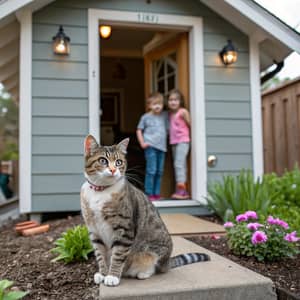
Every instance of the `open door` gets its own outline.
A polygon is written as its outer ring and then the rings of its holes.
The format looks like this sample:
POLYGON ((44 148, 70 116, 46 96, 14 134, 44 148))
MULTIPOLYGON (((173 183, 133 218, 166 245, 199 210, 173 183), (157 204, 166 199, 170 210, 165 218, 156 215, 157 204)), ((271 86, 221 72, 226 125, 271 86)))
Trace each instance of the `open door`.
MULTIPOLYGON (((168 94, 172 89, 176 88, 180 90, 184 96, 185 100, 185 107, 189 110, 189 76, 188 33, 182 33, 178 34, 170 33, 165 34, 157 34, 144 48, 145 83, 145 99, 153 92, 159 92, 165 96, 166 102, 168 94)), ((173 168, 172 163, 171 148, 168 146, 168 152, 166 157, 164 174, 162 181, 161 195, 167 199, 174 191, 175 185, 173 168)))

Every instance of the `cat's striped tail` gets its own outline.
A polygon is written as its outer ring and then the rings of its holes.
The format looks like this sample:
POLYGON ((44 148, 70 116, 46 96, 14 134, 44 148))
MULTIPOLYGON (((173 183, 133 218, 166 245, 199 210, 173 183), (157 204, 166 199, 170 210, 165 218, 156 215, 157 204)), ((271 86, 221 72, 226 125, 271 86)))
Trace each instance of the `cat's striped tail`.
POLYGON ((210 258, 207 254, 203 253, 188 253, 186 254, 181 254, 170 258, 170 268, 174 268, 182 266, 189 264, 206 261, 209 261, 210 259, 210 258))

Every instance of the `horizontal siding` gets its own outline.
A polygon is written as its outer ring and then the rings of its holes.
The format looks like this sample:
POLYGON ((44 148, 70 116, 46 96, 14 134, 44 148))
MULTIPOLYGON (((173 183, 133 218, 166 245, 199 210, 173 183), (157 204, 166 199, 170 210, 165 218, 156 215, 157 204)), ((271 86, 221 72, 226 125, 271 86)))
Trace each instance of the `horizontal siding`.
POLYGON ((33 212, 47 212, 70 211, 79 211, 80 209, 80 195, 79 191, 75 193, 65 194, 36 194, 32 196, 32 204, 33 202, 32 208, 33 212))
POLYGON ((56 118, 58 117, 33 117, 33 129, 32 131, 34 136, 37 135, 45 136, 50 135, 54 135, 58 136, 62 135, 73 136, 71 135, 81 136, 85 136, 88 131, 88 120, 86 117, 82 118, 66 117, 56 118))
POLYGON ((73 38, 72 41, 72 50, 68 56, 62 57, 58 56, 53 53, 52 47, 52 43, 49 42, 49 40, 46 42, 34 42, 32 51, 33 53, 34 61, 38 61, 39 60, 44 61, 75 62, 88 63, 88 50, 86 46, 87 45, 75 45, 73 42, 73 38))
POLYGON ((58 155, 70 155, 77 154, 79 155, 83 153, 83 141, 86 136, 75 136, 77 137, 69 136, 33 136, 32 145, 32 149, 33 155, 37 154, 58 155))
MULTIPOLYGON (((65 98, 63 97, 70 98, 88 98, 88 80, 79 80, 75 81, 69 80, 44 79, 43 79, 33 79, 32 93, 34 97, 65 98)), ((60 107, 57 107, 58 112, 60 107)))
POLYGON ((32 171, 34 175, 41 174, 45 175, 46 174, 83 174, 84 164, 83 154, 81 155, 56 156, 50 155, 35 155, 33 160, 32 171))
POLYGON ((33 78, 40 78, 38 79, 45 78, 54 79, 81 80, 86 80, 88 77, 88 67, 87 63, 68 62, 58 61, 33 61, 32 68, 33 78))
POLYGON ((251 154, 252 152, 252 142, 251 137, 242 137, 228 136, 224 137, 216 136, 208 136, 207 139, 207 153, 212 154, 220 153, 224 153, 231 154, 229 153, 242 154, 251 154))
POLYGON ((252 133, 251 122, 250 120, 234 120, 215 119, 211 118, 213 119, 206 120, 206 126, 207 136, 219 136, 217 137, 224 136, 242 136, 251 137, 252 133))
POLYGON ((205 97, 207 102, 211 100, 226 101, 245 101, 250 103, 250 88, 249 84, 239 85, 231 83, 225 84, 208 84, 208 82, 205 86, 205 97))
MULTIPOLYGON (((55 36, 58 30, 59 23, 56 25, 42 24, 38 24, 34 23, 33 26, 33 43, 49 43, 49 41, 52 41, 53 36, 55 36)), ((74 45, 83 45, 87 46, 88 40, 88 32, 87 27, 80 27, 64 26, 64 31, 71 39, 71 44, 74 45)), ((33 59, 35 58, 33 55, 33 59)))
POLYGON ((216 182, 216 181, 221 182, 222 182, 223 176, 227 176, 230 175, 234 176, 238 175, 240 171, 239 170, 233 171, 229 171, 223 170, 225 171, 219 172, 221 171, 215 172, 208 171, 208 184, 212 184, 216 182))
POLYGON ((38 116, 39 117, 47 117, 51 116, 62 117, 84 117, 88 118, 88 99, 84 99, 62 98, 33 98, 33 108, 32 112, 34 117, 38 116), (57 109, 59 106, 59 110, 57 109))
POLYGON ((50 194, 71 193, 75 193, 80 192, 80 188, 85 180, 83 174, 57 174, 53 175, 50 174, 46 175, 32 175, 32 189, 34 194, 50 194))
POLYGON ((250 103, 248 102, 237 102, 239 103, 229 102, 215 101, 213 102, 208 102, 206 106, 206 118, 213 119, 229 119, 233 120, 238 119, 243 119, 241 120, 249 119, 250 121, 251 116, 251 112, 250 103))
POLYGON ((216 166, 212 168, 208 167, 208 172, 222 172, 225 170, 230 172, 239 170, 242 168, 244 169, 251 168, 252 162, 252 158, 251 154, 225 154, 221 153, 217 155, 217 162, 216 166))

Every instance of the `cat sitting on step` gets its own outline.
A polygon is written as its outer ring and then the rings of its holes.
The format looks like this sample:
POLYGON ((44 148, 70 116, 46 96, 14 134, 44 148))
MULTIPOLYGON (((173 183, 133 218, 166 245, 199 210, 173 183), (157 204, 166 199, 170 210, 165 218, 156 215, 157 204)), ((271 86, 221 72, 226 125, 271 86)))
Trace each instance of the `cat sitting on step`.
POLYGON ((209 255, 202 253, 191 253, 171 257, 172 247, 172 240, 156 209, 143 192, 132 185, 126 178, 126 170, 127 166, 126 155, 129 138, 125 139, 115 146, 100 146, 92 135, 88 135, 84 143, 85 165, 85 176, 86 180, 81 189, 81 205, 83 217, 88 228, 91 241, 93 245, 100 272, 95 273, 94 280, 96 284, 103 283, 108 286, 119 286, 121 276, 135 277, 139 279, 146 279, 156 273, 165 272, 172 268, 192 263, 209 260, 209 255))

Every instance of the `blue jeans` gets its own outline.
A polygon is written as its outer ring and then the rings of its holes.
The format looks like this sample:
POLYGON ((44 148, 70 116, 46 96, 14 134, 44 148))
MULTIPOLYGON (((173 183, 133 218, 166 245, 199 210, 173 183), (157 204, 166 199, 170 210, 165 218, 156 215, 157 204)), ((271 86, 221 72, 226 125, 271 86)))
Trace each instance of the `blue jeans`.
POLYGON ((165 156, 165 152, 164 152, 150 146, 149 147, 145 149, 146 168, 145 185, 145 193, 148 195, 160 195, 161 180, 163 173, 165 156))

